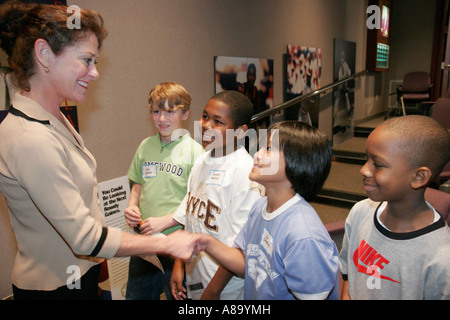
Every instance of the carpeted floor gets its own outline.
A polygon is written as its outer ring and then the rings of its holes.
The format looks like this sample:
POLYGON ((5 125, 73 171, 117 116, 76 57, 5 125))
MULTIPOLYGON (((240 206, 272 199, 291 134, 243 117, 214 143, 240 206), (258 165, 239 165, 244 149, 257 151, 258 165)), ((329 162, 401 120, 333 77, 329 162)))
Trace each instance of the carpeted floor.
POLYGON ((323 224, 326 224, 338 221, 341 221, 346 219, 348 215, 350 208, 347 208, 342 206, 338 206, 330 204, 326 204, 317 202, 311 202, 311 204, 321 219, 323 224))
MULTIPOLYGON (((362 185, 362 175, 359 173, 363 163, 360 159, 358 164, 345 162, 333 161, 329 176, 323 187, 324 190, 347 194, 365 198, 367 196, 362 185)), ((348 202, 344 203, 338 201, 328 200, 325 202, 319 199, 311 203, 315 209, 324 224, 345 220, 353 204, 348 202)), ((337 158, 341 155, 349 154, 351 158, 364 159, 365 151, 366 137, 355 137, 333 147, 333 151, 337 158)), ((359 124, 358 126, 369 130, 374 128, 384 121, 384 115, 359 124)))
POLYGON ((365 196, 362 183, 362 176, 360 172, 362 165, 339 162, 333 161, 331 168, 330 173, 323 187, 325 189, 347 193, 355 194, 365 196))
MULTIPOLYGON (((355 195, 361 197, 366 197, 362 184, 362 177, 359 171, 363 165, 352 164, 333 161, 329 176, 323 187, 324 190, 355 195)), ((324 224, 337 221, 345 220, 348 214, 349 210, 353 204, 349 203, 345 205, 338 201, 328 200, 325 204, 323 201, 317 200, 312 204, 324 224)))
POLYGON ((365 147, 367 139, 368 138, 362 137, 354 137, 341 143, 336 146, 333 147, 333 151, 354 153, 363 156, 365 152, 365 147))
MULTIPOLYGON (((330 174, 325 182, 323 189, 355 195, 366 197, 366 195, 362 187, 362 180, 361 175, 359 172, 361 165, 350 164, 338 162, 332 162, 330 174)), ((347 202, 344 206, 341 201, 327 200, 325 204, 321 199, 315 199, 317 200, 311 203, 324 224, 344 220, 346 219, 349 211, 353 204, 347 202)))
POLYGON ((384 115, 378 115, 378 116, 372 119, 367 120, 362 122, 357 125, 358 127, 372 129, 376 127, 384 121, 384 115))

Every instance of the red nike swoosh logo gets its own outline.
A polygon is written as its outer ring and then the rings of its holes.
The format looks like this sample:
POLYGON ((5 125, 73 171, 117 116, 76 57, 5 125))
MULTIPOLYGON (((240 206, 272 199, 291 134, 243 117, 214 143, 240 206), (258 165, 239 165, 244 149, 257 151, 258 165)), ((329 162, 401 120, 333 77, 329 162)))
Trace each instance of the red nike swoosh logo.
POLYGON ((377 268, 379 271, 379 267, 375 266, 373 266, 367 267, 359 263, 358 253, 359 251, 357 248, 354 253, 353 257, 353 261, 356 267, 357 267, 357 271, 368 275, 382 279, 388 280, 400 284, 400 282, 388 277, 381 275, 378 271, 377 273, 377 268))

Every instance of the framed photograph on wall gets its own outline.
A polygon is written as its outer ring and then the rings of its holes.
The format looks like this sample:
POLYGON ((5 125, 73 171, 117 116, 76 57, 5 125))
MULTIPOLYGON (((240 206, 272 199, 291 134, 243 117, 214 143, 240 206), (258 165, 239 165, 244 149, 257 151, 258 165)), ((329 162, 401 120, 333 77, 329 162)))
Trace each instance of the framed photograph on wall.
MULTIPOLYGON (((291 44, 287 46, 286 62, 285 85, 285 100, 288 101, 300 96, 311 92, 320 88, 322 71, 322 49, 299 45, 293 45, 291 44)), ((311 99, 303 102, 298 106, 286 109, 285 113, 286 119, 293 119, 305 122, 309 124, 318 127, 318 121, 319 107, 317 99, 311 99)))
MULTIPOLYGON (((225 56, 214 56, 215 85, 215 94, 225 90, 235 90, 243 93, 249 98, 253 105, 253 115, 273 107, 273 60, 264 58, 233 57, 225 56)), ((258 126, 265 127, 269 125, 271 119, 267 118, 262 120, 257 123, 258 126)))
MULTIPOLYGON (((353 137, 354 133, 354 121, 353 116, 354 112, 354 97, 355 81, 351 80, 334 88, 333 97, 333 126, 332 130, 333 134, 333 146, 343 142, 353 137)), ((355 73, 356 63, 356 43, 340 39, 335 39, 334 48, 334 73, 333 77, 334 81, 345 79, 355 73)))
POLYGON ((299 95, 305 94, 320 88, 320 84, 322 71, 322 49, 318 48, 313 48, 305 46, 295 45, 288 45, 287 50, 286 91, 288 100, 292 99, 299 95))

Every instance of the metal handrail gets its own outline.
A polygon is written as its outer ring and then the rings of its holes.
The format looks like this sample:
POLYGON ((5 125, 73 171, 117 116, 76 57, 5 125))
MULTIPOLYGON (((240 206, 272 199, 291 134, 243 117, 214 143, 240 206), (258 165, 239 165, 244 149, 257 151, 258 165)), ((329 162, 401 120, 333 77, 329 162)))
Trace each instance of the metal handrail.
POLYGON ((352 75, 343 79, 337 81, 331 84, 324 87, 311 92, 305 95, 299 96, 281 104, 272 108, 267 109, 259 113, 252 116, 251 124, 253 123, 282 110, 296 105, 302 102, 336 87, 353 79, 355 79, 365 75, 369 70, 365 70, 360 72, 359 72, 352 75))

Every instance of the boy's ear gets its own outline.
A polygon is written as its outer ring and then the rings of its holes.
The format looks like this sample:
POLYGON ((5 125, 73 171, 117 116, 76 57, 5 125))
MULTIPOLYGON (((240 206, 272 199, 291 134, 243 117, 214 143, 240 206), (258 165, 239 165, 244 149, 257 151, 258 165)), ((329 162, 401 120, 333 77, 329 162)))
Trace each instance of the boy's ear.
POLYGON ((427 167, 420 167, 415 170, 415 176, 413 181, 411 185, 413 189, 419 189, 423 187, 425 187, 431 182, 432 174, 431 170, 427 167))
POLYGON ((185 121, 189 118, 189 111, 191 110, 187 110, 183 112, 182 115, 182 120, 185 121))
POLYGON ((244 125, 240 126, 235 130, 236 134, 236 136, 239 140, 240 139, 244 138, 248 129, 248 127, 245 123, 244 125))

